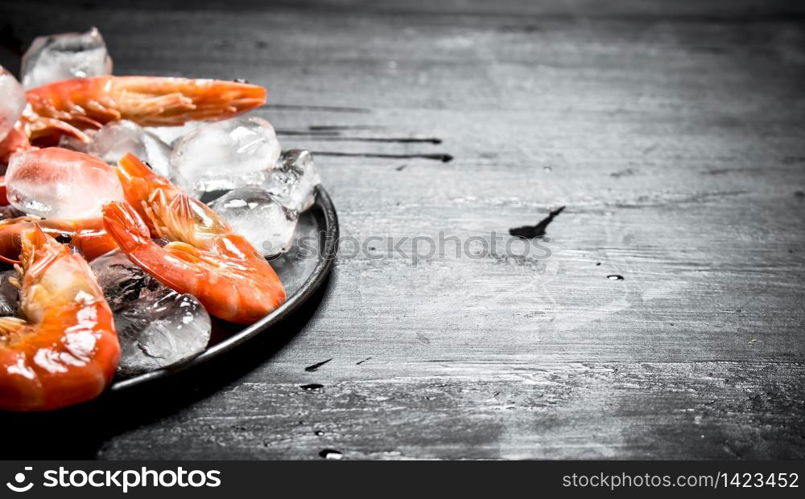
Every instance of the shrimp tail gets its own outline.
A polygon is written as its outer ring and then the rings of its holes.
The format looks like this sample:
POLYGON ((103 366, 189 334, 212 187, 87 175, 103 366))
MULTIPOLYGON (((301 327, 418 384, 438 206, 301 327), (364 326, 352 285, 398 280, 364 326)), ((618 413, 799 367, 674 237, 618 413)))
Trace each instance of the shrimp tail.
POLYGON ((143 220, 131 206, 129 203, 112 202, 103 206, 103 213, 104 225, 106 229, 118 243, 118 246, 127 253, 137 250, 143 246, 152 243, 150 235, 150 230, 143 220))
POLYGON ((140 160, 132 153, 128 152, 121 157, 118 162, 119 167, 118 170, 125 181, 139 178, 145 180, 154 179, 158 177, 145 163, 140 160))
POLYGON ((169 180, 156 174, 144 163, 131 153, 126 153, 118 162, 118 167, 115 169, 124 192, 125 199, 137 209, 141 216, 148 217, 143 205, 143 201, 147 200, 160 187, 168 187, 171 185, 169 180))
POLYGON ((113 238, 124 253, 135 263, 147 270, 162 283, 179 292, 189 292, 196 281, 191 277, 197 273, 193 267, 180 259, 176 258, 169 258, 169 253, 151 240, 149 228, 130 204, 122 202, 111 202, 103 206, 103 217, 106 230, 113 238))

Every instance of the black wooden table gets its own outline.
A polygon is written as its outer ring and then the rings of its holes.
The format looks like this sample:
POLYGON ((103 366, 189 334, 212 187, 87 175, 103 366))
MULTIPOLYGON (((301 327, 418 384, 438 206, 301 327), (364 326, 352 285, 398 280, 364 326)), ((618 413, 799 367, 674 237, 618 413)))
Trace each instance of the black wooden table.
POLYGON ((76 4, 30 0, 1 4, 2 64, 16 71, 20 50, 36 35, 98 26, 108 41, 117 73, 243 78, 268 87, 270 104, 256 113, 275 124, 284 146, 312 149, 342 221, 342 251, 326 291, 281 330, 199 373, 136 394, 51 415, 3 416, 7 456, 129 458, 318 458, 322 449, 337 449, 347 459, 457 458, 805 458, 805 236, 805 7, 786 2, 549 2, 405 2, 315 1, 269 7, 263 2, 196 2, 189 8, 170 0, 114 3, 92 0, 76 4), (561 206, 567 207, 527 244, 508 235, 509 228, 533 225, 561 206), (305 367, 330 359, 314 371, 305 367))

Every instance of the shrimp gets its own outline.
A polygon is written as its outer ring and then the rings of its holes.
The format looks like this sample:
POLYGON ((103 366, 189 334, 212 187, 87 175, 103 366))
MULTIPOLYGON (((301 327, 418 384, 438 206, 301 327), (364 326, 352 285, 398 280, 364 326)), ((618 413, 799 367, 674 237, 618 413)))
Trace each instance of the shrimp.
POLYGON ((75 248, 89 261, 117 248, 115 241, 105 230, 102 218, 75 220, 47 219, 40 219, 33 217, 24 216, 0 221, 0 261, 8 263, 19 263, 15 258, 20 254, 22 233, 33 226, 38 226, 47 234, 59 240, 64 239, 69 241, 71 246, 75 248))
POLYGON ((119 359, 120 349, 112 314, 91 269, 85 260, 43 232, 39 227, 34 226, 21 233, 21 265, 17 267, 21 275, 20 292, 22 317, 0 317, 0 409, 17 411, 50 410, 86 401, 99 395, 111 381, 119 359))
POLYGON ((200 300, 210 314, 228 321, 247 324, 255 322, 278 307, 285 299, 284 287, 271 266, 243 236, 234 233, 230 227, 219 215, 202 203, 190 197, 167 179, 156 174, 130 153, 120 159, 117 171, 128 203, 114 202, 104 205, 103 212, 105 228, 128 257, 161 282, 179 292, 192 294, 200 300), (162 247, 152 241, 151 236, 169 240, 168 244, 162 247))
POLYGON ((226 118, 265 104, 266 90, 260 86, 230 81, 168 77, 130 76, 98 76, 58 81, 29 90, 26 94, 28 104, 20 119, 22 129, 30 140, 50 141, 62 134, 70 134, 87 143, 90 138, 81 130, 98 128, 110 121, 124 119, 133 121, 143 126, 162 126, 181 125, 188 121, 226 118))

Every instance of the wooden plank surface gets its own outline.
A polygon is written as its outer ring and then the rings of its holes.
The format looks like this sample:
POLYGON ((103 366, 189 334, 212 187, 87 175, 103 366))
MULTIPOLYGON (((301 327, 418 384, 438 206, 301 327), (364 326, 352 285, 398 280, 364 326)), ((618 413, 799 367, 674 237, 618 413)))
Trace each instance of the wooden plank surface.
POLYGON ((270 104, 257 112, 280 129, 283 146, 313 149, 347 237, 327 290, 282 331, 177 384, 56 415, 0 416, 19 430, 2 452, 8 457, 189 458, 318 458, 322 448, 338 449, 347 458, 805 458, 805 256, 805 98, 805 27, 802 8, 784 2, 626 2, 613 6, 590 2, 391 2, 378 5, 354 1, 267 5, 262 2, 195 3, 191 9, 176 2, 105 3, 3 2, 1 65, 17 70, 19 49, 36 35, 99 26, 114 56, 116 72, 248 79, 268 87, 270 104), (524 256, 521 242, 506 250, 509 228, 533 224, 559 206, 566 206, 524 256), (447 238, 443 254, 425 255, 440 238, 447 238), (468 247, 458 257, 452 237, 468 247), (333 358, 313 373, 303 368, 333 358), (301 390, 312 382, 323 389, 301 390))

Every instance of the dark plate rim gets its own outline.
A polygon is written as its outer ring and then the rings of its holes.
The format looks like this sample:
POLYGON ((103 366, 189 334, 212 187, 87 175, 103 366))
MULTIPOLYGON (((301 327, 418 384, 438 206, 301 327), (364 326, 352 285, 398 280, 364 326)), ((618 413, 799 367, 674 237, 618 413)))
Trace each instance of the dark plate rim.
POLYGON ((246 327, 237 333, 207 349, 196 357, 176 365, 113 382, 107 391, 116 393, 191 369, 237 347, 252 338, 268 330, 290 315, 311 297, 325 281, 333 265, 338 247, 339 227, 336 211, 328 192, 321 186, 316 187, 316 201, 311 210, 319 210, 324 221, 323 242, 318 262, 310 275, 297 292, 271 313, 259 321, 246 327))

